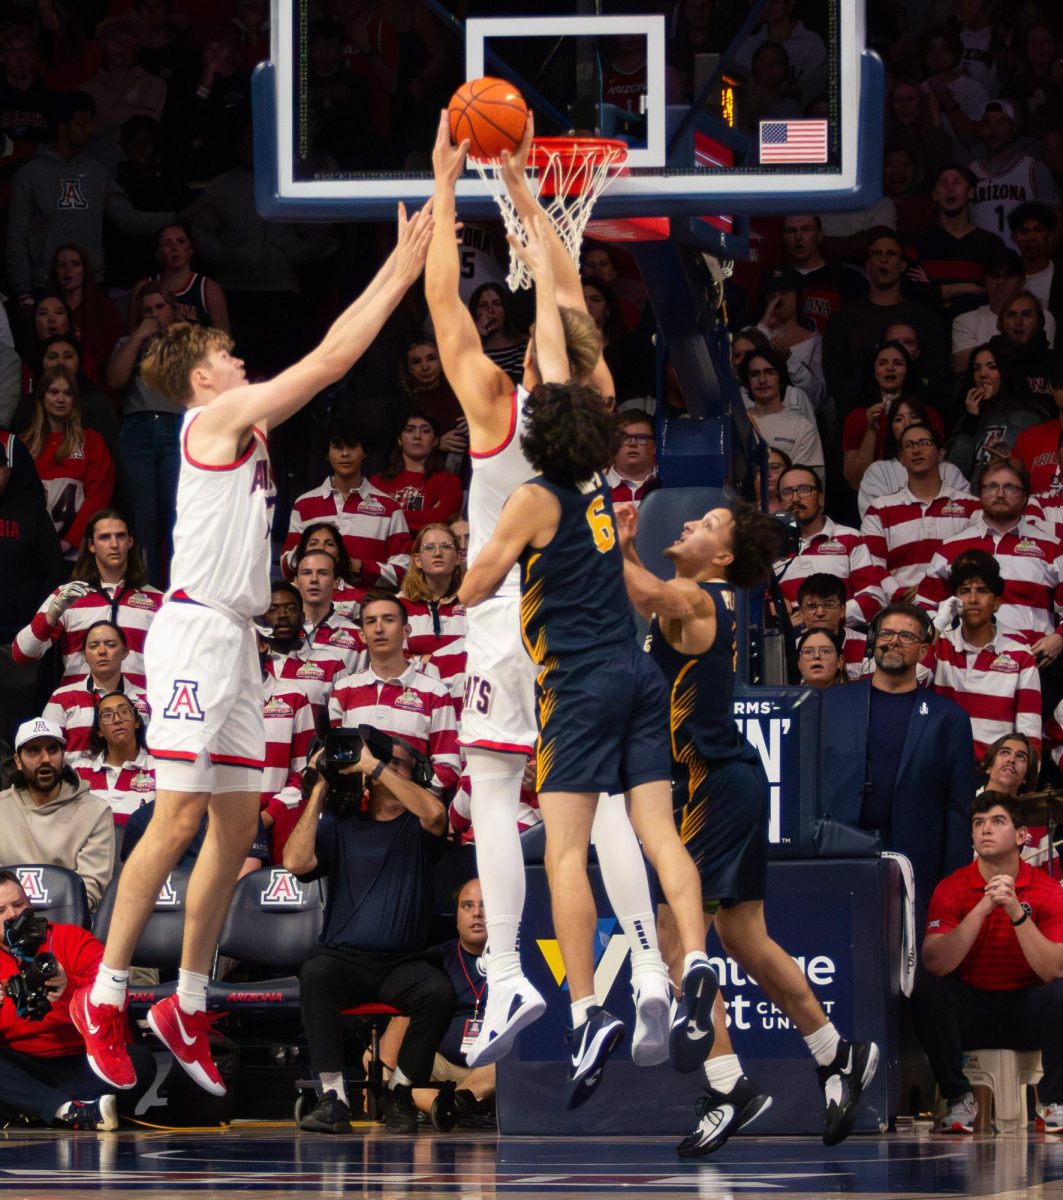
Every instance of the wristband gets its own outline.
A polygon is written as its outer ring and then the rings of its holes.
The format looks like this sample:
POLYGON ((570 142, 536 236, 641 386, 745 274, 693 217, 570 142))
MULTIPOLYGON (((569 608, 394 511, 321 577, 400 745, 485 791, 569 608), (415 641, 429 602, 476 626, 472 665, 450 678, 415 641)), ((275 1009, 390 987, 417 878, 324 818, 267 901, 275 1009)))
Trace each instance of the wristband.
POLYGON ((379 760, 377 764, 369 774, 369 778, 374 781, 379 780, 385 768, 385 764, 379 760))
POLYGON ((1010 922, 1013 927, 1017 927, 1026 922, 1029 917, 1029 913, 1024 909, 1021 917, 1010 922))

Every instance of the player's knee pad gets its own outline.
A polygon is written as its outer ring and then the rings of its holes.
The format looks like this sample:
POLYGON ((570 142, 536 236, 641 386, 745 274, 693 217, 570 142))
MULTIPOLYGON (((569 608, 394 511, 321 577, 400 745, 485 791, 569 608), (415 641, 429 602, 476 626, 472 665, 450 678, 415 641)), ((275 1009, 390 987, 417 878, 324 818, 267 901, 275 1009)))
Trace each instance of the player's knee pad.
POLYGON ((523 775, 528 759, 522 754, 493 751, 477 747, 468 747, 466 751, 466 760, 469 778, 474 787, 478 784, 498 783, 504 781, 520 780, 523 775))

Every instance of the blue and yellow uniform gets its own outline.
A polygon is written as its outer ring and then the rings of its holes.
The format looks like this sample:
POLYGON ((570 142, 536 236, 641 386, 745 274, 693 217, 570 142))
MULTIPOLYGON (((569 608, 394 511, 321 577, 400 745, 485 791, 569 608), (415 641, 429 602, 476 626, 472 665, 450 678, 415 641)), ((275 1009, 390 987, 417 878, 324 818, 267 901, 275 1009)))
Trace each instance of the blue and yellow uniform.
POLYGON ((539 736, 537 744, 537 792, 621 792, 644 783, 671 778, 667 739, 667 692, 659 670, 638 648, 625 586, 609 488, 599 473, 578 486, 561 486, 538 476, 529 482, 553 494, 561 505, 561 518, 555 535, 544 548, 527 547, 521 555, 521 625, 525 647, 539 669, 535 690, 539 736))
POLYGON ((668 681, 670 696, 670 724, 674 812, 679 834, 699 869, 704 899, 729 905, 764 898, 770 789, 759 756, 734 723, 733 706, 736 654, 735 589, 726 583, 700 583, 715 606, 717 630, 713 645, 701 655, 684 654, 672 647, 663 636, 656 618, 651 628, 650 651, 668 681))

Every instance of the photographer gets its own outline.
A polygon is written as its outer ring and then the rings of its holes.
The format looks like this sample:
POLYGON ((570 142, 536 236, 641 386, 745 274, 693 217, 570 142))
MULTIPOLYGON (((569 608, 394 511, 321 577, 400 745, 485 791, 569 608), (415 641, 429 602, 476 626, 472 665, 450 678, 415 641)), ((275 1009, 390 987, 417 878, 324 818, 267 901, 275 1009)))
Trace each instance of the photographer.
MULTIPOLYGON (((89 1067, 83 1042, 68 1016, 69 997, 77 987, 92 979, 104 952, 101 942, 77 925, 48 923, 44 917, 33 918, 30 904, 15 874, 0 870, 0 923, 4 932, 0 956, 0 1114, 35 1120, 61 1128, 103 1130, 118 1128, 118 1103, 89 1067), (44 979, 51 965, 55 972, 44 979)), ((154 1077, 154 1059, 147 1046, 130 1046, 138 1084, 121 1095, 123 1111, 132 1112, 154 1077)))
POLYGON ((410 1020, 390 1083, 387 1130, 402 1133, 414 1132, 418 1123, 411 1089, 429 1084, 435 1051, 449 1027, 456 995, 447 975, 418 956, 428 945, 432 904, 432 867, 443 847, 445 809, 428 789, 429 763, 401 740, 365 727, 330 733, 304 776, 304 788, 311 786, 306 808, 284 847, 284 867, 304 881, 326 876, 329 882, 324 929, 319 944, 300 971, 302 1017, 314 1070, 321 1080, 321 1101, 300 1123, 304 1130, 337 1133, 350 1132, 350 1115, 343 1075, 343 1009, 371 1001, 394 1005, 410 1020))

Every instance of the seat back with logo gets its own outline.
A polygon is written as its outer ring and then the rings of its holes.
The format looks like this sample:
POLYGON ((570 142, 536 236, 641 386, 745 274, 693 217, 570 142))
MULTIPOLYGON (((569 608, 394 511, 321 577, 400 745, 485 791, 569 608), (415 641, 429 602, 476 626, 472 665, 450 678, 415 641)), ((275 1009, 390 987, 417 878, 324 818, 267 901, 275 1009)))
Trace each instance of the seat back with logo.
POLYGON ((321 882, 302 883, 282 867, 268 866, 250 873, 238 881, 219 937, 218 956, 235 959, 259 973, 259 969, 274 977, 251 982, 230 984, 223 980, 213 980, 208 990, 208 1007, 230 1010, 287 1007, 298 1004, 298 969, 316 945, 323 926, 324 890, 321 882))
POLYGON ((88 929, 91 923, 89 907, 84 882, 76 872, 60 866, 49 864, 20 864, 0 868, 11 872, 17 876, 34 912, 47 917, 50 922, 57 924, 73 924, 88 929))

